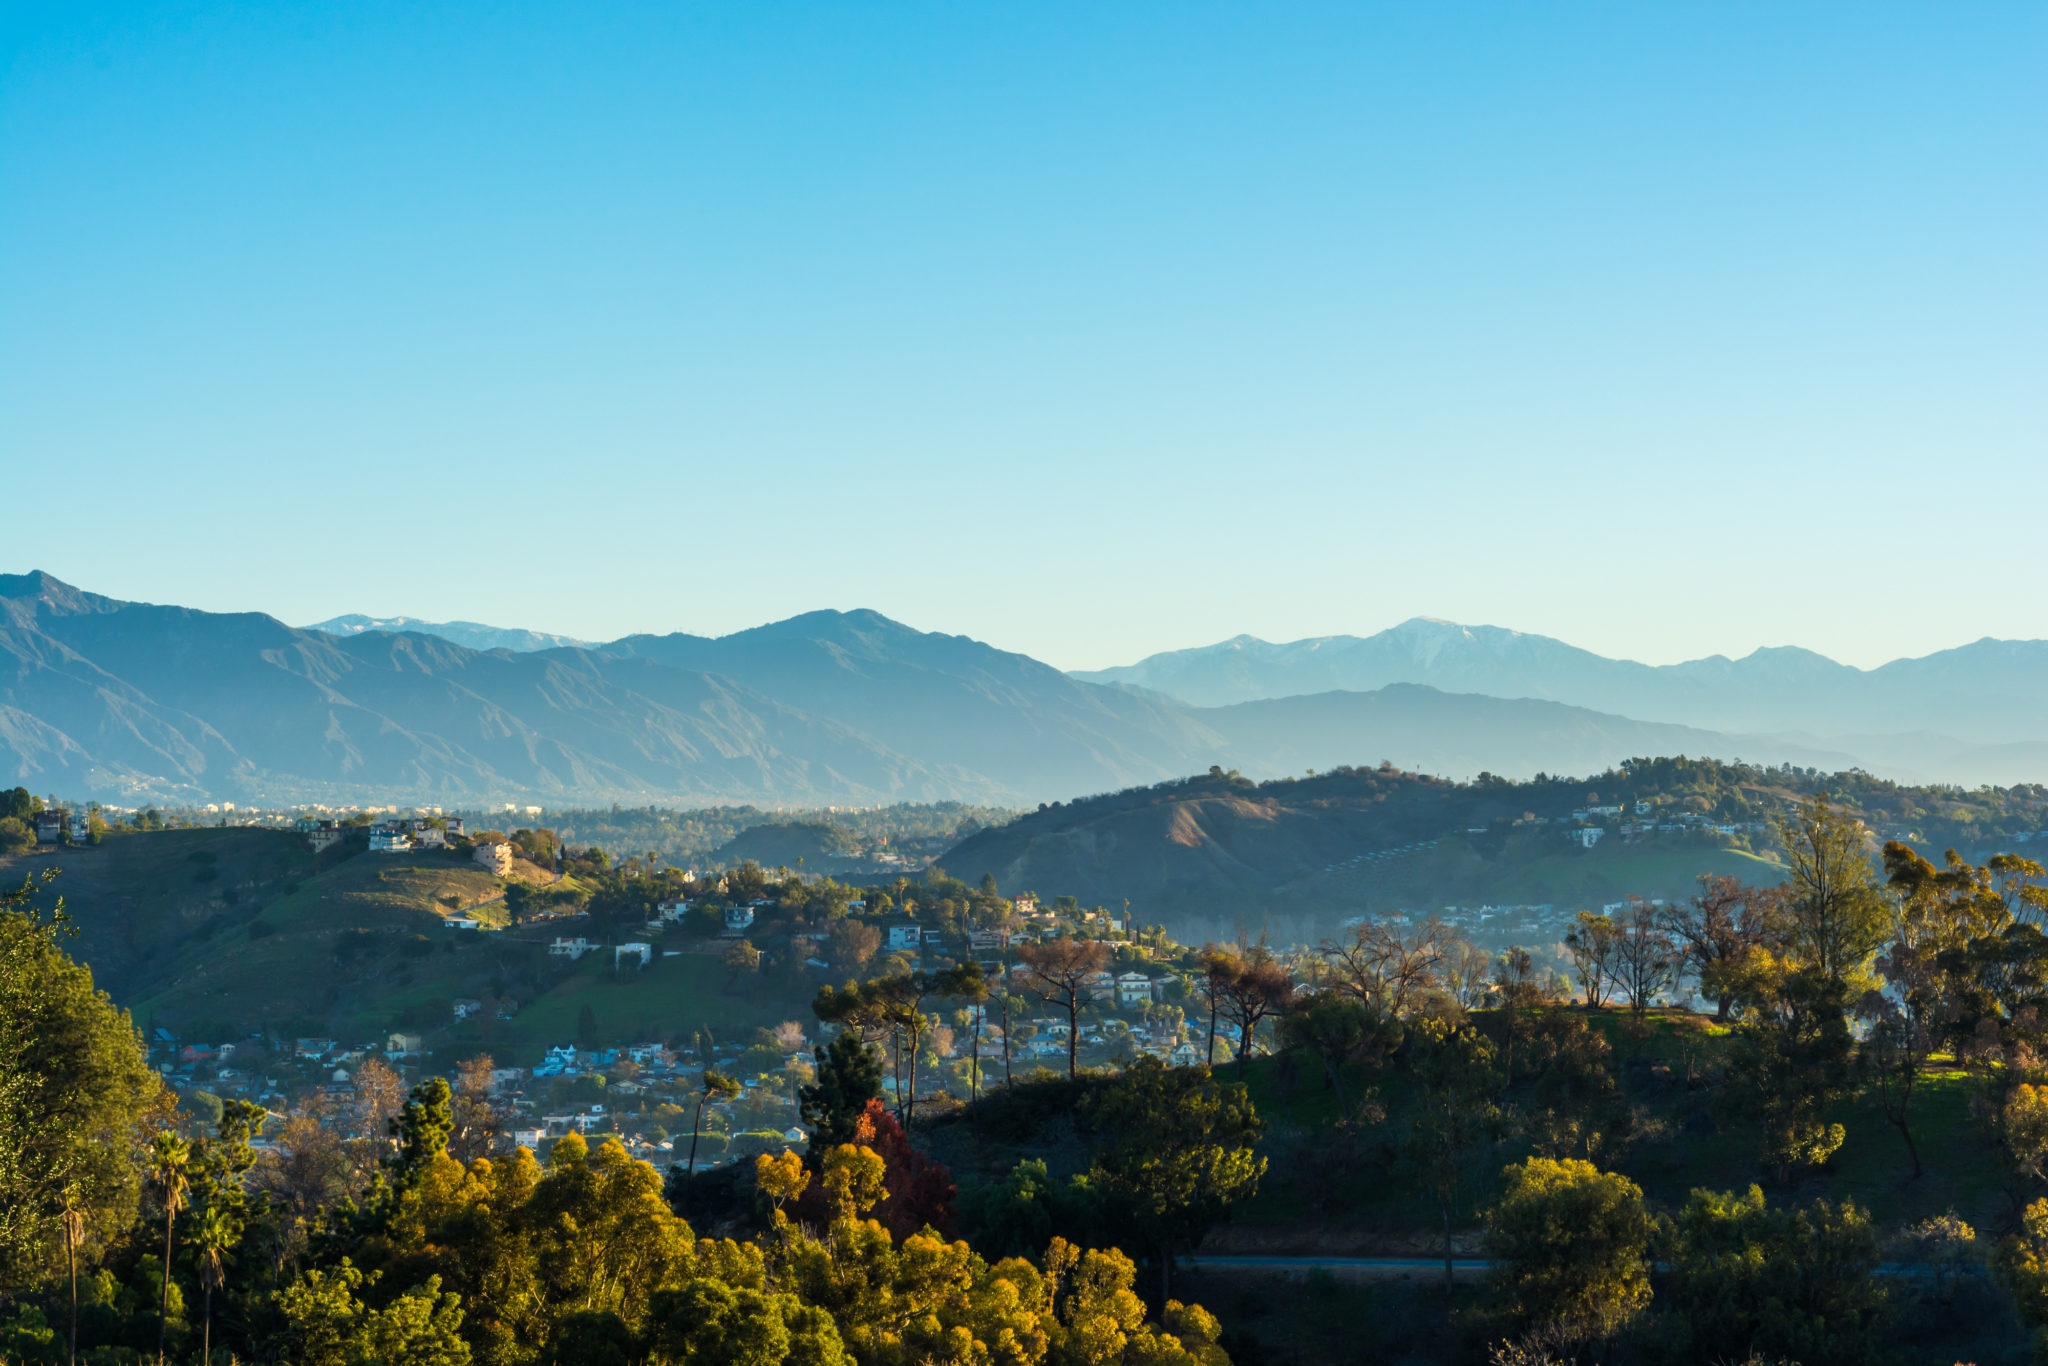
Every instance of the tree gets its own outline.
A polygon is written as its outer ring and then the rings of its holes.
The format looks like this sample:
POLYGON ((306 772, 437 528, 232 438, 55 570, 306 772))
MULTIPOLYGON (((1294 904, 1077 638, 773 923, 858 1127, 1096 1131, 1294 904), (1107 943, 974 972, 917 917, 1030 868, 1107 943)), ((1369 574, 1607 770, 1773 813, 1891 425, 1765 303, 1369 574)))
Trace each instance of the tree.
POLYGON ((704 1072, 697 1104, 693 1116, 691 1147, 686 1171, 693 1174, 696 1170, 696 1156, 703 1112, 706 1104, 714 1098, 728 1101, 738 1096, 743 1088, 737 1080, 714 1071, 707 1066, 704 1072))
POLYGON ((1614 975, 1618 933, 1614 922, 1606 915, 1580 910, 1573 926, 1565 934, 1565 944, 1587 1005, 1594 1008, 1601 1006, 1614 975))
POLYGON ((213 1292, 223 1281, 227 1256, 240 1238, 240 1230, 227 1210, 219 1206, 209 1206, 202 1211, 193 1229, 191 1243, 197 1256, 204 1295, 203 1343, 202 1362, 211 1366, 211 1307, 213 1292))
POLYGON ((728 975, 728 990, 732 989, 741 978, 755 974, 759 969, 762 957, 760 950, 743 938, 727 946, 720 959, 728 975))
POLYGON ((1666 909, 1663 927, 1679 943, 1683 966, 1695 974, 1702 994, 1715 1001, 1717 1021, 1726 1022, 1735 996, 1726 976, 1751 950, 1771 944, 1779 928, 1785 889, 1750 887, 1732 876, 1701 874, 1698 878, 1699 891, 1688 900, 1666 909))
POLYGON ((1170 1296, 1172 1257, 1193 1245, 1238 1202, 1254 1194, 1267 1164, 1253 1149, 1264 1129, 1242 1085, 1215 1082, 1206 1071, 1168 1068, 1147 1055, 1134 1062, 1115 1083, 1088 1097, 1082 1113, 1092 1130, 1110 1136, 1110 1144, 1097 1156, 1090 1183, 1111 1196, 1118 1220, 1140 1234, 1150 1246, 1160 1265, 1162 1304, 1170 1296))
POLYGON ((40 1280, 88 1241, 113 1238, 131 1223, 141 1195, 143 1134, 164 1095, 128 1016, 95 987, 91 971, 65 953, 60 942, 69 924, 61 899, 45 911, 39 904, 56 874, 47 872, 0 896, 0 1292, 40 1280), (76 1217, 76 1237, 65 1235, 67 1216, 76 1217))
POLYGON ((937 989, 941 995, 963 1003, 971 1017, 969 1077, 970 1085, 970 1103, 978 1099, 980 1075, 979 1048, 983 1021, 991 990, 980 964, 972 961, 941 974, 937 989))
POLYGON ((1634 1014, 1640 1017, 1658 993, 1672 985, 1680 959, 1676 946, 1660 929, 1658 911, 1644 898, 1631 896, 1617 928, 1613 980, 1634 1014))
POLYGON ((1762 1190, 1752 1185, 1745 1196, 1697 1189, 1675 1220, 1663 1260, 1669 1264, 1668 1298, 1680 1339, 1674 1358, 1705 1361, 1790 1360, 1809 1366, 1857 1366, 1884 1358, 1890 1314, 1887 1293, 1878 1276, 1879 1247, 1876 1229, 1866 1213, 1847 1200, 1837 1207, 1821 1201, 1799 1209, 1767 1206, 1762 1190))
POLYGON ((858 1119, 870 1102, 881 1097, 882 1060, 872 1045, 865 1043, 856 1029, 841 1029, 829 1044, 815 1048, 816 1082, 799 1088, 799 1117, 810 1130, 809 1151, 813 1159, 853 1139, 858 1119))
POLYGON ((1759 949, 1743 961, 1743 970, 1735 984, 1744 1017, 1737 1026, 1730 1054, 1730 1101, 1738 1111, 1760 1121, 1764 1131, 1763 1160, 1776 1169, 1780 1183, 1789 1182, 1793 1168, 1821 1164, 1840 1147, 1846 1136, 1843 1126, 1824 1119, 1829 1107, 1843 1092, 1852 1047, 1844 1002, 1845 983, 1818 966, 1788 966, 1759 949))
POLYGON ((1824 794, 1804 801, 1796 812, 1778 821, 1777 832, 1791 872, 1785 922, 1788 951, 1796 961, 1844 983, 1864 977, 1868 963, 1885 938, 1887 914, 1868 849, 1868 834, 1862 822, 1835 808, 1824 794))
POLYGON ((1408 1014, 1439 981, 1452 940, 1451 932, 1434 916, 1407 933, 1367 915, 1350 927, 1343 938, 1325 941, 1318 950, 1341 989, 1378 1012, 1398 1018, 1408 1014))
POLYGON ((1236 1052, 1237 1074, 1242 1079, 1246 1061, 1252 1050, 1258 1025, 1269 1017, 1284 1014, 1292 1003, 1294 988, 1291 973, 1282 965, 1273 960, 1260 944, 1243 956, 1230 959, 1236 970, 1223 972, 1212 979, 1212 990, 1218 993, 1224 1015, 1238 1031, 1239 1038, 1236 1052))
POLYGON ((1064 1009, 1069 1021, 1068 1047, 1070 1080, 1077 1076, 1077 1058, 1079 1038, 1078 1014, 1081 1005, 1090 998, 1092 979, 1105 970, 1110 957, 1109 946, 1101 942, 1064 938, 1019 947, 1018 955, 1026 968, 1022 984, 1025 990, 1045 1003, 1064 1009))
POLYGON ((1415 1077, 1419 1094, 1416 1109, 1404 1142, 1404 1153, 1425 1187, 1437 1198, 1442 1221, 1446 1294, 1452 1289, 1452 1217, 1471 1159, 1494 1134, 1500 1121, 1496 1099, 1501 1083, 1492 1043, 1469 1026, 1452 1026, 1438 1020, 1422 1020, 1411 1033, 1415 1077))
POLYGON ((1364 1056, 1383 1058, 1399 1047, 1404 1032, 1400 1020, 1359 999, 1326 991, 1310 997, 1282 1020, 1282 1039, 1290 1046, 1304 1049, 1316 1056, 1337 1099, 1340 1114, 1350 1113, 1342 1082, 1343 1069, 1351 1060, 1364 1056))
POLYGON ((150 1174, 165 1216, 165 1244, 159 1330, 159 1366, 163 1364, 169 1312, 174 1221, 177 1213, 183 1206, 189 1184, 188 1167, 190 1152, 188 1144, 167 1129, 158 1134, 151 1146, 149 1162, 150 1174))
POLYGON ((847 974, 855 974, 865 968, 880 949, 881 933, 875 926, 849 919, 835 922, 827 932, 824 956, 836 971, 847 974))
POLYGON ((2033 1332, 2035 1360, 2048 1353, 2048 1200, 2035 1200, 2023 1209, 2020 1229, 2000 1243, 1992 1258, 1992 1271, 1999 1285, 2010 1295, 2023 1323, 2033 1332))
POLYGON ((1487 1217, 1487 1251, 1495 1266, 1495 1280, 1511 1315, 1525 1328, 1548 1328, 1568 1342, 1596 1342, 1614 1337, 1651 1300, 1649 1247, 1653 1226, 1639 1187, 1623 1176, 1603 1173, 1586 1161, 1531 1158, 1505 1168, 1506 1191, 1487 1217))

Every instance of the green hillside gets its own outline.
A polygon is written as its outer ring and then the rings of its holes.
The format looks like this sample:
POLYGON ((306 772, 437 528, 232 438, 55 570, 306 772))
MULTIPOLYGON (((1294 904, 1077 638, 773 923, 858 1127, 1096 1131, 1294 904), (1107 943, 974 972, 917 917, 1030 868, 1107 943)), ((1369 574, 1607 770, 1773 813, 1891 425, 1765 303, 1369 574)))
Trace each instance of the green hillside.
POLYGON ((488 1049, 508 1059, 534 1060, 545 1047, 591 1033, 604 1042, 675 1038, 705 1027, 719 1033, 788 1018, 808 1001, 808 983, 765 978, 731 983, 714 955, 684 954, 617 971, 601 949, 576 962, 547 953, 554 936, 591 933, 583 918, 482 932, 452 929, 446 919, 458 912, 502 926, 504 880, 449 853, 352 854, 340 846, 316 858, 296 835, 274 830, 224 827, 120 835, 95 848, 25 855, 0 863, 0 878, 12 881, 45 866, 62 869, 57 885, 78 930, 70 950, 93 967, 98 982, 146 1028, 167 1027, 186 1039, 221 1039, 254 1031, 371 1040, 393 1030, 421 1033, 431 1050, 459 1053, 488 1049), (488 1010, 457 1025, 451 1003, 466 998, 485 1002, 488 1010))

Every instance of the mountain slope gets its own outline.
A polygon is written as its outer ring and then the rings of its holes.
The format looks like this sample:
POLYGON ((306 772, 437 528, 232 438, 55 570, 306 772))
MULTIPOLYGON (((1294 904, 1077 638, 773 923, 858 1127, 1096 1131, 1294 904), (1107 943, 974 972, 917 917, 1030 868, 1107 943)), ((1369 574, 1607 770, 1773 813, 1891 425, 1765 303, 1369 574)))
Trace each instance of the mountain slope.
POLYGON ((374 633, 346 640, 294 629, 261 614, 216 614, 99 598, 40 575, 0 577, 0 702, 71 741, 82 759, 45 732, 10 726, 5 763, 14 780, 34 783, 94 766, 116 779, 87 785, 108 798, 221 796, 282 801, 373 796, 419 800, 520 794, 682 800, 754 795, 754 800, 895 800, 899 794, 948 798, 986 788, 986 779, 915 763, 847 729, 711 676, 583 651, 477 652, 429 636, 374 633))
POLYGON ((1335 690, 1367 692, 1402 682, 1505 698, 1541 698, 1645 720, 1740 732, 1811 732, 1819 735, 1927 732, 1973 746, 2048 739, 2048 641, 1985 640, 1918 659, 1901 659, 1866 672, 1796 647, 1760 649, 1737 661, 1718 655, 1665 667, 1603 657, 1550 638, 1490 627, 1416 618, 1370 637, 1328 636, 1275 645, 1244 635, 1212 646, 1155 655, 1130 666, 1075 674, 1084 681, 1136 685, 1204 706, 1335 690))
POLYGON ((813 714, 833 719, 927 763, 951 762, 989 775, 1001 775, 1024 792, 1055 795, 1129 785, 1175 775, 1220 749, 1221 739, 1179 707, 1122 690, 1079 682, 1028 656, 998 650, 966 637, 919 632, 872 611, 820 611, 715 639, 684 634, 628 637, 603 647, 606 652, 729 677, 813 714))

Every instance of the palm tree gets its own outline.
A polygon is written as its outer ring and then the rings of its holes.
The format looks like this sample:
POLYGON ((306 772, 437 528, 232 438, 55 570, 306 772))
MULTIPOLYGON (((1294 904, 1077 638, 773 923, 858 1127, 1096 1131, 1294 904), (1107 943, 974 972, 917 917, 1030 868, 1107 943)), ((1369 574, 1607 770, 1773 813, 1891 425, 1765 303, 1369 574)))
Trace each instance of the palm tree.
POLYGON ((212 1292, 224 1281, 224 1267, 228 1251, 238 1242, 239 1231, 231 1215, 219 1207, 209 1206, 202 1214, 190 1239, 198 1254, 204 1297, 203 1366, 212 1366, 210 1348, 210 1309, 212 1292))
POLYGON ((176 1213, 183 1207, 189 1184, 188 1174, 190 1158, 189 1144, 167 1129, 153 1139, 149 1160, 150 1177, 157 1187, 166 1214, 166 1237, 162 1271, 162 1293, 160 1311, 158 1366, 164 1364, 171 1271, 173 1228, 176 1213))
POLYGON ((728 1100, 738 1095, 742 1088, 737 1080, 710 1070, 707 1065, 703 1079, 702 1089, 693 1122, 692 1140, 687 1171, 694 1174, 700 1124, 704 1108, 707 1102, 714 1097, 728 1100))
POLYGON ((65 1240, 71 1297, 69 1344, 69 1366, 76 1366, 77 1346, 77 1311, 76 1254, 86 1232, 86 1214, 73 1204, 75 1191, 67 1187, 64 1193, 60 1222, 65 1240))

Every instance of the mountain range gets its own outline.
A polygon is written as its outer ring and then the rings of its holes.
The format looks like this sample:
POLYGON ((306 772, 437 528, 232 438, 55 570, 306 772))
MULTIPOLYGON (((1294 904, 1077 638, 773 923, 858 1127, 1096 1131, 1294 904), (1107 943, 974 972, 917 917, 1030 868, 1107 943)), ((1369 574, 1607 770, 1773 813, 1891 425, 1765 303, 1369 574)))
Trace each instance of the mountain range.
POLYGON ((1371 636, 1326 636, 1278 644, 1243 635, 1207 647, 1157 654, 1128 666, 1074 674, 1085 681, 1141 687, 1201 708, 1340 690, 1366 692, 1400 682, 1503 698, 1537 698, 1647 720, 1734 732, 1893 736, 1919 732, 1968 746, 2048 739, 2048 641, 1985 640, 1865 671, 1800 648, 1762 648, 1738 660, 1718 655, 1663 667, 1607 658, 1548 637, 1418 617, 1371 636))
POLYGON ((593 643, 564 635, 514 628, 504 628, 466 621, 436 623, 403 616, 379 618, 358 614, 346 614, 308 625, 305 629, 345 637, 371 632, 408 632, 430 635, 478 650, 506 649, 523 652, 562 647, 580 647, 593 643))
POLYGON ((678 634, 523 648, 540 634, 478 625, 346 617, 301 630, 259 613, 215 613, 101 597, 41 573, 0 576, 0 783, 129 805, 149 801, 477 803, 499 801, 821 805, 952 799, 1016 806, 1155 782, 1217 765, 1263 776, 1381 761, 1446 775, 1596 772, 1630 756, 1677 753, 1837 769, 1854 765, 1966 783, 2048 775, 2048 725, 2029 720, 2046 698, 2039 643, 1987 643, 1863 674, 1796 651, 1792 662, 1712 661, 1674 673, 1608 660, 1538 637, 1423 622, 1346 646, 1215 647, 1078 677, 965 637, 919 631, 871 611, 815 612, 718 638, 678 634), (1821 696, 1851 697, 1852 676, 1885 679, 1861 712, 1845 703, 1827 726, 1821 696), (523 644, 476 648, 448 637, 454 631, 495 633, 523 644), (1764 668, 1776 667, 1784 705, 1773 712, 1764 668), (1695 720, 1719 714, 1758 723, 1729 730, 1695 720), (1874 728, 1844 735, 1850 718, 1874 728))

